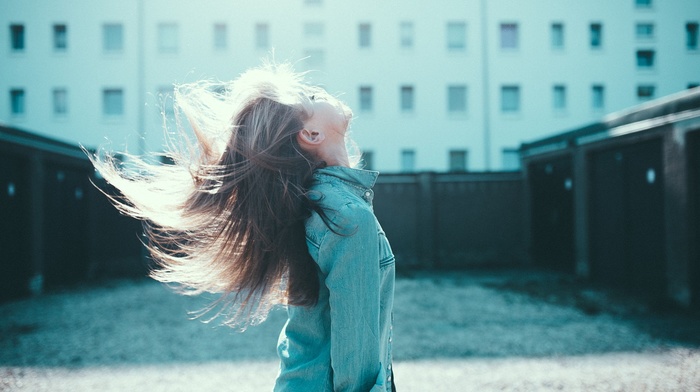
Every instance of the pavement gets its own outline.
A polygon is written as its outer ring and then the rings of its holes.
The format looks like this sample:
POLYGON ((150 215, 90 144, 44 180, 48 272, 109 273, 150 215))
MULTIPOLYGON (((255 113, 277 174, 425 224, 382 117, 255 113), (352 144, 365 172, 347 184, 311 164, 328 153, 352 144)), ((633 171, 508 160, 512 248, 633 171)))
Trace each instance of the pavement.
MULTIPOLYGON (((651 303, 555 273, 529 270, 405 272, 397 276, 394 337, 395 378, 399 391, 700 391, 700 317, 683 310, 651 303)), ((282 309, 273 311, 267 321, 242 333, 220 325, 190 319, 190 312, 202 308, 210 299, 179 296, 160 283, 144 279, 96 282, 83 286, 58 290, 36 297, 0 304, 0 391, 270 391, 278 369, 275 345, 286 315, 282 309)))

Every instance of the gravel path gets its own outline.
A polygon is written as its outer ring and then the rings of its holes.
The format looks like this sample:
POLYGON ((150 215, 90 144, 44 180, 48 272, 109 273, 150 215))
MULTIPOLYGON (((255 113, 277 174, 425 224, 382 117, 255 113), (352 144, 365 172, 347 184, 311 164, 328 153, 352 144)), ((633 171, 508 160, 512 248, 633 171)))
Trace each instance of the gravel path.
MULTIPOLYGON (((466 271, 462 272, 418 273, 397 278, 394 346, 397 386, 402 391, 700 391, 700 319, 677 312, 651 313, 644 306, 552 273, 513 271, 466 271)), ((180 297, 158 283, 146 280, 124 280, 47 294, 40 297, 0 304, 0 391, 270 391, 277 371, 276 339, 285 317, 283 310, 274 311, 266 322, 241 334, 224 327, 188 320, 187 311, 196 310, 205 303, 205 299, 180 297)))

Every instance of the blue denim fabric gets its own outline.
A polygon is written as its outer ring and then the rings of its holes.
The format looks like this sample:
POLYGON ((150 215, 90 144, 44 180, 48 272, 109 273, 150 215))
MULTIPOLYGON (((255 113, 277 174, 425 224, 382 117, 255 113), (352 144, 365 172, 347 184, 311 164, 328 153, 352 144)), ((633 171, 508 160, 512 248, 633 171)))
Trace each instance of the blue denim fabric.
POLYGON ((377 172, 341 167, 328 167, 315 171, 310 197, 316 199, 325 210, 331 222, 332 231, 316 212, 306 222, 306 239, 309 252, 319 267, 320 291, 318 304, 313 307, 289 306, 287 322, 281 332, 278 344, 278 353, 281 360, 280 370, 274 391, 391 391, 391 341, 395 270, 395 260, 387 239, 373 212, 372 206, 373 186, 377 177, 377 172))

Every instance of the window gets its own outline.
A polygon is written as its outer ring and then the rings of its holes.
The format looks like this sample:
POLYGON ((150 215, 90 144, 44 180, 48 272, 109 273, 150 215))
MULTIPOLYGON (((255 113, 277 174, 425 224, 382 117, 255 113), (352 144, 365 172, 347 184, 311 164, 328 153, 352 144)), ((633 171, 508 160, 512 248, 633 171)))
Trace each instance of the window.
POLYGON ((699 46, 698 47, 699 35, 699 26, 698 22, 691 22, 686 24, 686 35, 687 37, 686 42, 686 46, 688 50, 698 50, 699 46))
POLYGON ((358 28, 359 36, 359 48, 369 48, 371 45, 371 25, 368 23, 361 23, 358 28))
POLYGON ((414 110, 414 90, 413 86, 402 86, 400 92, 400 96, 401 110, 405 112, 409 112, 414 110))
POLYGON ((11 89, 10 92, 11 114, 14 116, 21 116, 25 114, 25 93, 24 89, 11 89))
POLYGON ((448 103, 448 112, 453 113, 463 113, 467 111, 467 87, 463 85, 452 85, 447 87, 448 103))
POLYGON ((121 116, 124 114, 123 95, 123 89, 103 89, 103 115, 112 117, 116 116, 121 116))
POLYGON ((502 151, 502 169, 505 171, 511 171, 520 170, 521 166, 520 163, 520 154, 518 149, 508 148, 504 148, 502 151))
POLYGON ((553 49, 563 49, 565 44, 564 43, 564 25, 561 23, 553 23, 551 26, 551 44, 553 49))
POLYGON ((635 0, 635 4, 636 8, 650 8, 652 5, 652 0, 635 0))
POLYGON ((103 24, 103 47, 104 51, 111 52, 123 51, 123 28, 122 24, 103 24))
POLYGON ((603 85, 596 84, 592 86, 592 108, 595 110, 603 110, 605 106, 605 90, 603 85))
POLYGON ((23 51, 25 48, 25 30, 24 25, 18 24, 11 24, 10 27, 11 43, 11 47, 13 51, 23 51))
POLYGON ((653 85, 638 85, 637 88, 637 98, 642 101, 644 101, 652 99, 655 97, 655 86, 653 85))
POLYGON ((447 46, 448 50, 455 51, 460 51, 466 49, 466 24, 463 22, 449 22, 447 25, 447 46))
POLYGON ((158 89, 158 103, 163 115, 170 117, 174 116, 174 88, 171 86, 160 86, 158 89))
POLYGON ((501 111, 505 113, 514 113, 520 111, 520 87, 516 85, 507 85, 501 87, 501 111))
POLYGON ((367 170, 373 170, 374 168, 374 153, 371 151, 363 151, 361 156, 362 158, 362 164, 364 169, 367 170))
POLYGON ((320 22, 310 22, 304 24, 303 31, 305 38, 322 38, 324 34, 324 24, 320 22))
POLYGON ((413 22, 400 22, 400 47, 406 49, 414 47, 414 26, 413 22))
POLYGON ((467 169, 467 150, 450 150, 449 153, 449 172, 465 172, 467 169))
POLYGON ((213 27, 213 41, 214 49, 219 50, 225 50, 227 47, 227 25, 223 23, 216 23, 213 27))
POLYGON ((163 53, 172 53, 178 51, 179 41, 179 32, 178 25, 174 23, 160 23, 158 26, 158 39, 159 51, 163 53))
POLYGON ((373 91, 371 86, 361 86, 359 90, 359 106, 361 111, 373 111, 373 91))
POLYGON ((64 88, 55 88, 53 91, 53 114, 56 116, 63 116, 67 115, 68 111, 68 103, 67 90, 64 88))
POLYGON ((406 149, 401 151, 401 172, 415 172, 415 158, 416 154, 414 150, 410 149, 406 149))
POLYGON ((637 68, 640 69, 652 69, 654 66, 655 52, 652 50, 638 50, 636 54, 637 68))
POLYGON ((53 42, 54 50, 59 51, 65 51, 67 48, 67 28, 65 24, 55 24, 53 27, 53 42))
POLYGON ((267 49, 270 45, 269 28, 268 24, 264 23, 258 23, 255 27, 255 44, 256 48, 261 49, 267 49))
POLYGON ((567 106, 566 93, 566 87, 563 85, 555 85, 553 88, 553 107, 555 111, 562 111, 566 110, 567 106))
POLYGON ((603 40, 602 31, 602 24, 598 23, 591 23, 590 26, 590 44, 592 49, 600 49, 602 46, 602 38, 603 40))
POLYGON ((515 23, 502 23, 500 26, 500 40, 502 49, 518 49, 518 25, 515 23))
POLYGON ((635 35, 638 40, 648 41, 654 39, 655 27, 653 23, 637 23, 635 27, 635 35))

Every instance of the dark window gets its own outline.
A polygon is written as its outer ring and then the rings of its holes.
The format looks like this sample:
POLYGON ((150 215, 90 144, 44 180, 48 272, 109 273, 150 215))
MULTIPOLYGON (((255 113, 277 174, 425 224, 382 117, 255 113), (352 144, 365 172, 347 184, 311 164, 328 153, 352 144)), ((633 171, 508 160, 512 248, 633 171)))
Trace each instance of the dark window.
POLYGON ((123 89, 103 89, 103 111, 104 115, 109 116, 119 116, 123 115, 124 111, 123 96, 123 89))
POLYGON ((23 115, 25 112, 25 93, 24 89, 10 89, 11 113, 13 115, 23 115))
POLYGON ((53 26, 53 35, 54 49, 58 51, 65 51, 67 48, 67 28, 65 24, 57 24, 53 26))
POLYGON ((551 44, 553 49, 564 49, 564 25, 561 23, 553 23, 551 26, 551 44))
POLYGON ((103 24, 103 49, 108 52, 117 52, 123 50, 123 28, 122 24, 103 24))
POLYGON ((401 93, 400 99, 401 101, 401 111, 414 111, 414 90, 413 86, 402 86, 400 91, 401 93))
POLYGON ((501 49, 517 49, 519 44, 518 41, 518 25, 515 23, 502 23, 500 27, 500 33, 501 49))
POLYGON ((604 109, 605 105, 605 90, 603 85, 592 85, 592 108, 595 110, 600 110, 604 109))
POLYGON ((25 30, 24 25, 16 24, 12 24, 14 25, 10 25, 11 41, 11 46, 13 51, 23 51, 25 48, 25 30))
POLYGON ((463 85, 452 85, 448 87, 448 111, 452 113, 462 113, 467 111, 467 87, 463 85))
POLYGON ((598 23, 591 23, 590 26, 590 42, 591 48, 597 49, 602 47, 603 39, 602 24, 598 23))
POLYGON ((501 87, 501 111, 505 113, 512 113, 520 111, 520 87, 516 85, 507 85, 501 87))
POLYGON ((686 24, 686 28, 687 38, 686 43, 687 49, 692 50, 698 50, 699 33, 698 22, 691 22, 686 24))
POLYGON ((640 69, 649 69, 654 67, 655 59, 655 52, 652 50, 638 50, 636 54, 637 66, 640 69))
POLYGON ((359 105, 361 111, 373 111, 373 90, 371 86, 361 86, 359 90, 359 96, 360 100, 359 105))
POLYGON ((467 150, 450 150, 449 153, 449 170, 452 172, 465 172, 467 169, 467 150))
POLYGON ((649 100, 655 98, 655 86, 653 85, 641 85, 637 86, 637 96, 639 100, 649 100))

